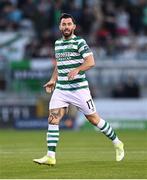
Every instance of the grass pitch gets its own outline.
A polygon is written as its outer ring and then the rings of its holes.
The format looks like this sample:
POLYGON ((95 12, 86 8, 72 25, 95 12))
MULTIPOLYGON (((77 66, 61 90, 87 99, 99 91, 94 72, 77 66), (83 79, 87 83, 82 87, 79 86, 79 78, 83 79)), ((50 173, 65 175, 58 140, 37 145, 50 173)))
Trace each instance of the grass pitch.
POLYGON ((117 133, 123 141, 125 145, 126 155, 125 159, 121 162, 115 162, 115 152, 112 143, 102 134, 93 130, 75 131, 61 131, 60 136, 60 140, 58 144, 57 151, 57 165, 53 167, 42 165, 38 165, 32 162, 32 158, 39 158, 46 154, 46 131, 44 130, 31 131, 17 130, 0 130, 0 179, 7 179, 11 178, 20 179, 86 179, 122 179, 143 179, 147 178, 147 131, 117 131, 117 133))

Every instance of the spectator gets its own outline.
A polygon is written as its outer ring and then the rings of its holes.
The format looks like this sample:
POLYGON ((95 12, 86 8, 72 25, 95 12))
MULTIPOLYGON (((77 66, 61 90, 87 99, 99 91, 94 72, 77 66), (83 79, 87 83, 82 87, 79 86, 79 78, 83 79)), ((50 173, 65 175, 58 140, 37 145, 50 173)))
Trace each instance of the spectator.
POLYGON ((107 45, 108 38, 110 37, 110 33, 105 26, 107 25, 103 24, 102 24, 100 28, 98 29, 97 34, 97 41, 99 46, 106 47, 107 45))
POLYGON ((129 15, 125 10, 123 7, 119 7, 119 8, 116 14, 116 30, 118 35, 127 36, 129 33, 129 28, 130 30, 129 23, 129 19, 130 19, 129 15))
POLYGON ((124 85, 124 87, 125 97, 130 98, 139 98, 140 96, 140 87, 138 83, 133 76, 129 76, 126 81, 124 85))
POLYGON ((125 91, 124 84, 121 82, 122 83, 118 83, 112 90, 112 97, 115 98, 124 98, 125 96, 125 91))
POLYGON ((129 76, 125 82, 121 82, 116 85, 112 90, 112 97, 117 98, 139 98, 140 96, 140 87, 139 85, 133 76, 129 76))
POLYGON ((142 6, 140 5, 136 6, 138 5, 132 5, 134 6, 129 6, 128 8, 128 12, 130 16, 130 22, 129 20, 130 24, 131 30, 137 35, 141 33, 143 27, 141 26, 143 26, 142 19, 142 6))
POLYGON ((143 9, 143 17, 142 18, 144 31, 146 36, 147 34, 147 4, 146 4, 143 9))
POLYGON ((21 22, 23 15, 22 11, 15 6, 11 5, 8 13, 7 18, 8 20, 13 22, 14 23, 19 23, 17 24, 21 23, 21 22))
POLYGON ((105 8, 104 6, 104 21, 106 29, 107 29, 113 38, 117 37, 116 36, 116 15, 115 11, 116 13, 115 7, 112 1, 108 1, 108 2, 105 3, 107 4, 103 4, 107 7, 105 8))
POLYGON ((91 32, 91 28, 92 28, 95 21, 96 20, 94 15, 93 12, 94 11, 90 11, 92 10, 87 6, 85 6, 82 13, 81 20, 81 24, 83 32, 85 35, 89 36, 89 35, 91 32))

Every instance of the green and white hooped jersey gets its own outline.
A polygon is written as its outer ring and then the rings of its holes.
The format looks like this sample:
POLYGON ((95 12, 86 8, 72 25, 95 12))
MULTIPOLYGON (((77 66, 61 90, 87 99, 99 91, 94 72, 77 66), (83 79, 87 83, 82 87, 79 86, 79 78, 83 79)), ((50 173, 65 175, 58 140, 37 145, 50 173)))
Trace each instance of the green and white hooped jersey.
POLYGON ((68 80, 68 76, 67 76, 70 71, 78 67, 83 64, 84 60, 84 58, 88 56, 92 53, 90 49, 85 40, 81 38, 74 35, 69 39, 68 40, 62 39, 63 38, 57 40, 55 43, 55 57, 57 62, 58 78, 56 85, 56 88, 59 89, 64 90, 68 90, 70 91, 79 89, 88 88, 88 82, 85 75, 85 72, 81 72, 72 80, 68 80))

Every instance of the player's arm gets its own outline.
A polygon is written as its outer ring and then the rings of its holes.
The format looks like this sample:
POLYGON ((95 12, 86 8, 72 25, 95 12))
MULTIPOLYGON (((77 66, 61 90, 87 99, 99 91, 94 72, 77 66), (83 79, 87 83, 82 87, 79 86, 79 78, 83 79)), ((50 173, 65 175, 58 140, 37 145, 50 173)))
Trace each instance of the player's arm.
POLYGON ((84 63, 78 67, 73 70, 69 72, 68 77, 68 79, 72 80, 72 78, 73 80, 75 76, 81 71, 86 71, 94 66, 95 64, 94 58, 92 54, 88 55, 88 56, 84 58, 84 63))
POLYGON ((86 71, 91 68, 95 65, 95 63, 92 51, 91 50, 84 39, 81 39, 81 40, 78 45, 78 53, 82 56, 84 60, 83 64, 76 68, 70 72, 69 71, 68 78, 68 79, 72 79, 70 80, 74 79, 75 76, 81 71, 86 71))
POLYGON ((84 58, 84 62, 81 66, 77 67, 77 69, 79 72, 82 71, 86 71, 94 66, 95 66, 95 61, 93 55, 91 54, 92 55, 88 55, 88 56, 84 58))
POLYGON ((95 66, 95 62, 94 58, 92 54, 88 55, 88 56, 84 58, 84 63, 70 72, 69 71, 68 78, 68 79, 72 79, 70 80, 74 79, 75 76, 81 71, 86 71, 94 66, 95 66))
POLYGON ((51 93, 54 89, 57 79, 58 75, 57 68, 57 64, 54 69, 53 73, 50 80, 44 85, 44 89, 45 88, 47 93, 51 93))
POLYGON ((58 74, 57 69, 57 65, 55 65, 55 67, 51 77, 50 81, 54 81, 56 84, 58 74))

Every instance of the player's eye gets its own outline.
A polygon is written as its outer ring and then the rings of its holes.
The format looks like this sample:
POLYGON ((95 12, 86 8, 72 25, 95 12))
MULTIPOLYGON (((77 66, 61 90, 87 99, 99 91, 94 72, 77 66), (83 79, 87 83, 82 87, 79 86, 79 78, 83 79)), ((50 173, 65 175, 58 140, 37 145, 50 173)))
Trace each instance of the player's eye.
POLYGON ((71 26, 72 25, 71 21, 69 24, 68 22, 68 26, 71 26))

